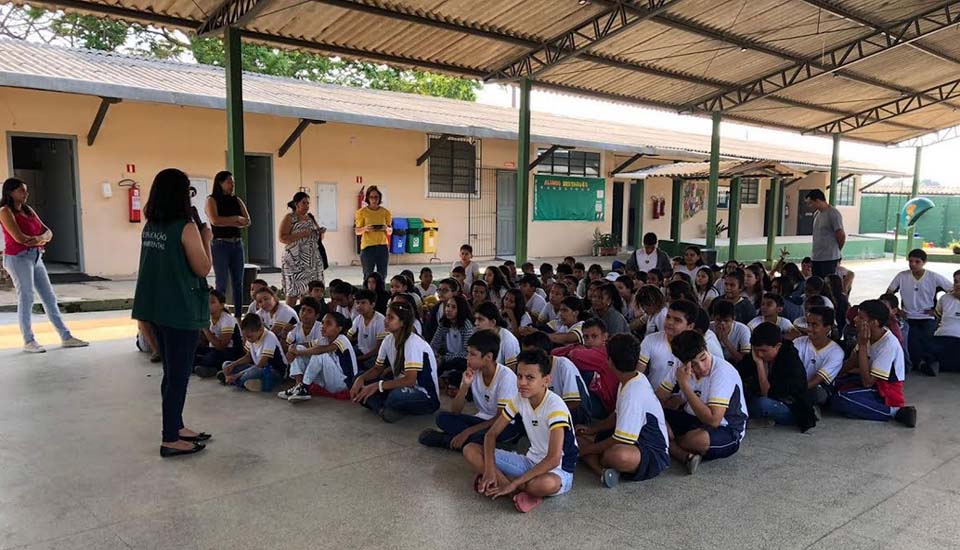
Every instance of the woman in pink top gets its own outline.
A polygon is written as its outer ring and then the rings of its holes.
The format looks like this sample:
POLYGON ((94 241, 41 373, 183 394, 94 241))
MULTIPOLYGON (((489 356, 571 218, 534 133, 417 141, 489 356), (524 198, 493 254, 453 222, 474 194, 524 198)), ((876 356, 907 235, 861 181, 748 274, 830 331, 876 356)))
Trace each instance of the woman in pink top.
POLYGON ((10 178, 3 182, 0 200, 0 218, 4 240, 3 266, 10 275, 16 288, 18 299, 18 319, 24 342, 24 351, 30 353, 42 353, 46 350, 36 341, 32 330, 31 315, 35 288, 39 295, 49 319, 59 333, 64 347, 86 347, 88 343, 73 337, 65 325, 42 258, 43 246, 53 239, 52 232, 41 220, 34 210, 26 204, 28 195, 26 183, 18 179, 10 178))

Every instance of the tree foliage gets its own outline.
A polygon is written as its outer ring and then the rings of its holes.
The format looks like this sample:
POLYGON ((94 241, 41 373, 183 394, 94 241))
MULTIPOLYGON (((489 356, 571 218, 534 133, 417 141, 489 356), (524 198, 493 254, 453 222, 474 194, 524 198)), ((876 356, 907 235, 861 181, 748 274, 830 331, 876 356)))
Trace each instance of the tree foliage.
MULTIPOLYGON (((226 59, 222 39, 189 37, 179 31, 85 15, 68 14, 30 7, 9 5, 0 6, 0 36, 104 51, 119 52, 162 59, 194 60, 202 64, 223 66, 226 59)), ((477 81, 415 70, 400 69, 384 65, 348 60, 306 52, 285 50, 265 45, 246 42, 242 45, 243 67, 244 71, 332 84, 403 92, 474 101, 481 84, 477 81)))

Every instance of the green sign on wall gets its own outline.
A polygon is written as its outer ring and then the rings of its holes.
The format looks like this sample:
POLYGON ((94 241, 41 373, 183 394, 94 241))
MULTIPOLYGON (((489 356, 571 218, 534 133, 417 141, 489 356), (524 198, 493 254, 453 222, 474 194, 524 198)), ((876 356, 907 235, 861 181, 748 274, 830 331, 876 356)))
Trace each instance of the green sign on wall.
POLYGON ((605 178, 554 176, 556 175, 536 175, 534 181, 534 221, 603 221, 605 217, 605 178))

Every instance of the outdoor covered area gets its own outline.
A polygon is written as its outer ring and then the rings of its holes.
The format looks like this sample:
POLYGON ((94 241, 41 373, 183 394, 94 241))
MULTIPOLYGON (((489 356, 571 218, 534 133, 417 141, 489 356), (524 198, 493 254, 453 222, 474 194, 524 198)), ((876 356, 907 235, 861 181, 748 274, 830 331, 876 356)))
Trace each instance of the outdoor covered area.
MULTIPOLYGON (((244 193, 243 114, 240 42, 246 40, 482 79, 488 82, 516 82, 520 89, 516 243, 516 260, 525 261, 530 198, 529 172, 530 90, 535 86, 712 117, 713 129, 707 199, 706 248, 715 248, 721 119, 833 137, 833 160, 830 171, 830 198, 833 203, 840 175, 838 163, 841 138, 882 145, 905 143, 960 124, 956 98, 960 93, 960 41, 955 40, 960 1, 877 2, 873 0, 834 2, 821 0, 725 2, 686 0, 617 1, 609 0, 500 0, 478 3, 432 1, 378 2, 358 0, 194 0, 150 1, 42 0, 36 4, 177 28, 202 35, 223 34, 227 53, 228 154, 241 197, 244 193)), ((931 139, 949 138, 945 132, 931 139)))

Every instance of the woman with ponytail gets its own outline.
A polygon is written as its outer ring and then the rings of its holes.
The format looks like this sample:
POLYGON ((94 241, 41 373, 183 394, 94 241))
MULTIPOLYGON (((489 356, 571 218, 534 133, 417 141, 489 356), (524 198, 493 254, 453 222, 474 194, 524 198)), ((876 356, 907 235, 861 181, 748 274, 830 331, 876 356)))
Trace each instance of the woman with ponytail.
POLYGON ((280 240, 285 246, 282 261, 282 282, 287 304, 291 306, 295 305, 300 297, 309 295, 308 285, 313 280, 323 281, 323 267, 319 249, 317 243, 320 237, 320 229, 315 219, 310 212, 310 199, 307 193, 299 191, 287 205, 292 212, 284 218, 279 228, 280 240))
POLYGON ((430 345, 414 332, 415 312, 413 306, 405 301, 394 301, 389 306, 385 322, 386 336, 383 341, 374 367, 357 377, 350 391, 351 398, 379 415, 385 422, 392 423, 407 415, 433 414, 440 407, 436 357, 430 345))

